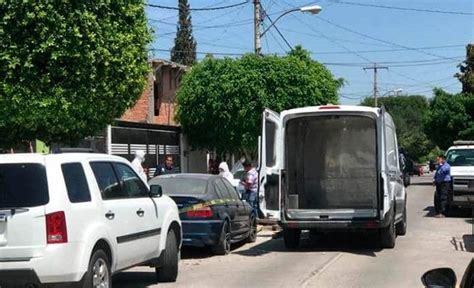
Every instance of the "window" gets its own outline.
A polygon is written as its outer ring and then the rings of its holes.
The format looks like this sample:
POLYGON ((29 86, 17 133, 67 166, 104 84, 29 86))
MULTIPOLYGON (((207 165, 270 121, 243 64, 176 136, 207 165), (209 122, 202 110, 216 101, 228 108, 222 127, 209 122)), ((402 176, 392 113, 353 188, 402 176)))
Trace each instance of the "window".
POLYGON ((266 165, 267 167, 271 167, 275 165, 276 163, 276 152, 275 147, 276 141, 275 136, 276 138, 276 124, 267 120, 265 122, 265 137, 266 161, 266 165))
POLYGON ((62 164, 61 167, 68 194, 68 197, 71 203, 76 203, 87 202, 91 201, 90 193, 87 181, 82 165, 79 163, 68 163, 66 164, 62 164))
POLYGON ((13 164, 0 164, 0 208, 28 207, 32 207, 44 205, 49 202, 49 197, 47 180, 46 175, 46 170, 43 165, 35 163, 15 163, 13 164))
POLYGON ((227 201, 233 198, 230 193, 227 189, 225 185, 221 179, 218 179, 215 181, 216 189, 217 190, 219 195, 223 195, 221 197, 227 201))
POLYGON ((387 163, 389 170, 396 171, 398 166, 398 153, 396 147, 395 131, 394 130, 391 126, 386 126, 385 129, 385 143, 386 151, 387 163))
POLYGON ((239 201, 240 199, 239 194, 234 186, 227 180, 222 180, 224 183, 226 187, 228 192, 231 196, 231 200, 232 199, 239 201))
POLYGON ((124 195, 118 181, 112 166, 110 162, 93 162, 90 164, 101 192, 102 199, 106 200, 122 198, 129 198, 125 195, 124 195))
POLYGON ((207 186, 208 182, 207 179, 201 179, 173 177, 174 178, 160 178, 151 180, 150 185, 157 184, 161 186, 164 194, 167 195, 179 196, 180 195, 197 195, 195 196, 205 195, 207 192, 207 186))
POLYGON ((124 195, 129 198, 148 197, 149 193, 148 189, 141 179, 137 175, 132 169, 132 168, 122 163, 114 163, 113 165, 117 174, 124 195))

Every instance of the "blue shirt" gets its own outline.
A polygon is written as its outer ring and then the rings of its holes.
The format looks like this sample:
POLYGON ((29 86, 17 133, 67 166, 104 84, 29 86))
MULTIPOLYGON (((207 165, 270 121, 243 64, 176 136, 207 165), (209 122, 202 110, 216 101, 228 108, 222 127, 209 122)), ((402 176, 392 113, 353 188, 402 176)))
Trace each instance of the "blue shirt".
POLYGON ((436 183, 447 182, 451 181, 450 166, 448 163, 446 163, 437 166, 436 172, 434 176, 434 180, 436 183))

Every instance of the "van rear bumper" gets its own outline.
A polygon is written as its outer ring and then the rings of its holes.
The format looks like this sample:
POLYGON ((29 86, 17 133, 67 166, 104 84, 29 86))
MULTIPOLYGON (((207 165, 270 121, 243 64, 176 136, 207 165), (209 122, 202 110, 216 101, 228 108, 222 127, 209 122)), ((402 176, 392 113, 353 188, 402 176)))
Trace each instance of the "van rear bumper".
POLYGON ((389 222, 388 218, 385 219, 387 220, 383 221, 373 219, 349 220, 336 220, 332 221, 330 220, 308 221, 307 220, 303 221, 296 220, 294 221, 279 221, 279 225, 284 229, 295 229, 306 230, 317 229, 329 231, 344 231, 351 230, 349 231, 366 230, 374 230, 388 226, 389 222))

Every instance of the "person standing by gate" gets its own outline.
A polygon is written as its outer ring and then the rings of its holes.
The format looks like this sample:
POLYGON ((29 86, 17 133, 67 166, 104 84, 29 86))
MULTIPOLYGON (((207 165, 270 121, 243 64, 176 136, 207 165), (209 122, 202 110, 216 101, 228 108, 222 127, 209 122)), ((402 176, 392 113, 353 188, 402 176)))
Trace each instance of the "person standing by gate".
POLYGON ((163 165, 157 165, 156 169, 154 173, 154 177, 162 175, 173 174, 177 173, 176 170, 176 169, 173 165, 173 158, 171 155, 167 155, 165 158, 165 164, 163 165))
POLYGON ((436 186, 435 199, 435 204, 434 202, 436 214, 435 218, 442 218, 446 215, 448 195, 451 184, 451 180, 450 165, 446 163, 446 159, 444 155, 439 155, 437 158, 438 166, 435 173, 433 181, 436 186))

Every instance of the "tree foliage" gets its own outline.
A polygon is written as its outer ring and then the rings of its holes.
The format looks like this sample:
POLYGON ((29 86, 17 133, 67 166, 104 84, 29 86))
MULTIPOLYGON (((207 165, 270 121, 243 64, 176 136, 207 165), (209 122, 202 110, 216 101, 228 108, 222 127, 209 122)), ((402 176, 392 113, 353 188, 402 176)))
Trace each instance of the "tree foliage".
POLYGON ((189 4, 187 0, 179 0, 179 17, 177 30, 176 37, 174 41, 174 46, 171 51, 171 61, 173 61, 185 65, 193 65, 196 61, 196 42, 193 37, 192 32, 192 25, 191 18, 189 10, 189 4))
POLYGON ((74 142, 103 128, 115 118, 120 117, 126 109, 131 106, 142 93, 149 68, 147 62, 147 46, 151 38, 147 25, 143 1, 122 2, 78 1, 69 2, 59 1, 0 1, 0 145, 4 146, 13 145, 22 140, 39 139, 48 142, 74 142))
MULTIPOLYGON (((423 96, 413 95, 411 96, 396 96, 382 97, 378 99, 380 105, 383 105, 393 118, 396 127, 399 146, 404 148, 410 158, 418 160, 427 155, 435 147, 424 132, 423 128, 424 118, 428 111, 428 100, 423 96)), ((374 102, 374 98, 365 98, 361 105, 369 106, 373 106, 374 102)))
POLYGON ((434 92, 435 95, 431 102, 430 108, 425 121, 425 129, 426 133, 433 142, 437 144, 440 148, 445 149, 449 148, 455 140, 474 140, 474 95, 470 94, 450 94, 440 89, 435 89, 434 92))
POLYGON ((327 68, 311 59, 306 51, 298 47, 295 51, 284 57, 270 56, 257 56, 249 54, 237 59, 226 58, 222 59, 216 59, 211 56, 206 57, 203 61, 195 65, 189 73, 184 77, 177 95, 177 118, 194 148, 215 150, 219 153, 232 152, 244 149, 255 151, 260 128, 261 116, 264 108, 269 108, 278 112, 290 108, 338 102, 337 91, 341 84, 341 80, 336 80, 327 68))
POLYGON ((459 65, 460 72, 455 75, 459 80, 462 84, 462 93, 467 94, 474 94, 474 44, 470 44, 466 46, 466 59, 463 63, 459 65))

